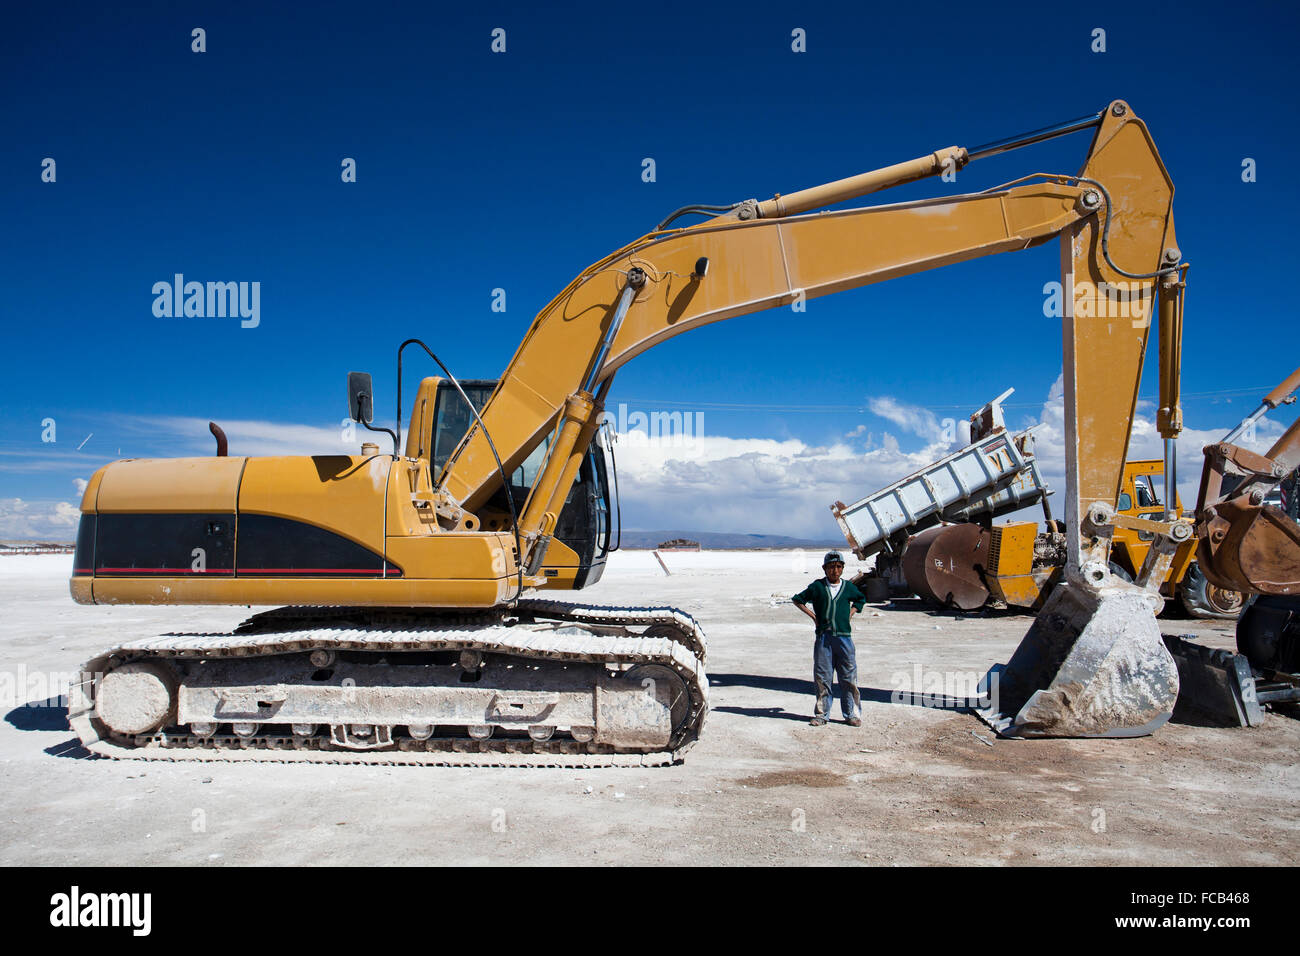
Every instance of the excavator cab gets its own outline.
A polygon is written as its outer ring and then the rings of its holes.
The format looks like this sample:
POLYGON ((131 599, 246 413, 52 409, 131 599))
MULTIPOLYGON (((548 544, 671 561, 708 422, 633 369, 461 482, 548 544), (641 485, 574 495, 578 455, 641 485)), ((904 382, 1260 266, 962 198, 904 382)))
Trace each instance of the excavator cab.
MULTIPOLYGON (((569 491, 541 572, 547 578, 546 589, 578 590, 596 583, 601 578, 609 552, 618 548, 612 537, 616 502, 610 480, 612 448, 608 455, 604 437, 599 437, 592 444, 569 491)), ((408 438, 408 454, 428 449, 432 476, 440 473, 474 420, 462 396, 449 381, 431 377, 422 383, 412 418, 413 428, 425 426, 427 438, 417 438, 414 450, 408 438), (431 414, 421 416, 421 401, 431 400, 431 414)), ((511 473, 508 487, 500 488, 480 512, 485 531, 510 529, 511 509, 505 495, 512 495, 515 513, 522 513, 531 490, 544 463, 550 441, 548 437, 511 473)), ((495 380, 469 380, 459 383, 477 412, 482 412, 497 385, 495 380)))

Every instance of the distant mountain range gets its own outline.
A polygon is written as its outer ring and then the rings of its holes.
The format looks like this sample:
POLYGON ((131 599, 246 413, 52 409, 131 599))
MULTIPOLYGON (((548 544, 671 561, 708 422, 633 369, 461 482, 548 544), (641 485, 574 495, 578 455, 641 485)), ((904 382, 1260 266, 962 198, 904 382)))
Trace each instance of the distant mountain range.
POLYGON ((686 539, 698 542, 702 548, 722 550, 733 549, 783 549, 806 548, 821 549, 836 548, 843 549, 847 546, 843 539, 805 539, 779 535, 689 531, 676 530, 654 531, 626 531, 622 532, 622 547, 630 549, 653 549, 664 543, 674 539, 686 539))

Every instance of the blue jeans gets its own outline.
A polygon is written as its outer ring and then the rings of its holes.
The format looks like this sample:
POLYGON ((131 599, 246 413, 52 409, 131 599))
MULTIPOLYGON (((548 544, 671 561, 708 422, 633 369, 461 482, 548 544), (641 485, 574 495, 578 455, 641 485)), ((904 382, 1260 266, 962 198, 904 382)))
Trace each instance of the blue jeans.
POLYGON ((833 673, 838 676, 841 713, 846 720, 858 717, 860 712, 860 697, 858 689, 855 648, 850 635, 837 635, 827 632, 817 634, 814 649, 814 679, 817 697, 814 714, 819 717, 828 719, 831 705, 833 673))

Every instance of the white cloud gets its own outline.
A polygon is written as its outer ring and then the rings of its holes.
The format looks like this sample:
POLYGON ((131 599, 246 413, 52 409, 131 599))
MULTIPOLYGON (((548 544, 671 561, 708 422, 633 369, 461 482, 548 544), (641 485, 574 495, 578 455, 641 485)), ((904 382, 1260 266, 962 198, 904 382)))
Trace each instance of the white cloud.
MULTIPOLYGON (((876 399, 869 402, 872 411, 927 439, 923 447, 903 452, 895 435, 884 433, 878 445, 843 442, 813 447, 798 439, 742 439, 705 436, 681 443, 620 441, 617 450, 625 522, 629 528, 774 533, 805 537, 838 538, 839 532, 828 506, 837 499, 850 502, 900 479, 957 449, 938 440, 941 429, 933 413, 889 399, 876 399)), ((1058 494, 1051 501, 1055 516, 1062 517, 1065 482, 1063 379, 1057 377, 1037 417, 1036 450, 1045 479, 1058 494)), ((1186 508, 1195 505, 1204 445, 1221 439, 1234 422, 1207 429, 1185 429, 1179 441, 1179 490, 1186 508)), ((1153 422, 1153 405, 1143 402, 1135 419, 1129 459, 1161 459, 1164 447, 1153 422)), ((1259 424, 1254 441, 1242 445, 1264 452, 1283 431, 1282 425, 1266 421, 1259 424)), ((1042 518, 1038 507, 1017 514, 1024 519, 1042 518)), ((865 429, 858 428, 845 437, 858 437, 865 429)))
POLYGON ((902 452, 895 437, 886 433, 880 446, 864 452, 842 441, 826 446, 811 446, 800 440, 744 439, 705 436, 684 444, 620 442, 616 447, 625 524, 630 528, 772 533, 804 537, 838 538, 839 532, 828 508, 837 499, 852 500, 893 481, 947 453, 946 447, 935 442, 913 452, 902 452))
POLYGON ((889 396, 869 398, 868 407, 872 413, 895 423, 908 432, 929 441, 939 440, 942 430, 941 424, 932 412, 922 407, 899 401, 889 396))
POLYGON ((19 498, 2 498, 0 502, 0 538, 11 539, 29 539, 72 540, 80 515, 78 506, 66 501, 26 500, 19 498))
MULTIPOLYGON (((345 440, 346 434, 341 416, 337 425, 312 425, 251 420, 226 420, 218 423, 228 437, 230 455, 296 455, 335 454, 358 451, 362 440, 391 441, 386 435, 371 433, 357 425, 350 440, 345 440)), ((182 446, 181 454, 212 455, 215 448, 215 441, 208 429, 208 419, 178 416, 132 416, 121 420, 122 426, 136 433, 182 446)))

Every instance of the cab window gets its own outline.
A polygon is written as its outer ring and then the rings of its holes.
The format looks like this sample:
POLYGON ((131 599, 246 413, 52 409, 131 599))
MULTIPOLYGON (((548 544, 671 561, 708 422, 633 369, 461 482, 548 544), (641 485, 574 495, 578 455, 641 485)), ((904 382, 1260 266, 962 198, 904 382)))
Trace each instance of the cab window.
MULTIPOLYGON (((473 419, 473 415, 458 392, 450 386, 440 386, 437 393, 434 417, 434 434, 431 461, 433 474, 439 474, 454 450, 469 429, 473 419)), ((463 387, 475 410, 481 412, 495 387, 493 383, 463 383, 463 387)))
POLYGON ((1134 482, 1138 508, 1159 507, 1161 502, 1155 490, 1156 485, 1152 479, 1156 476, 1148 475, 1142 475, 1135 478, 1134 482))

